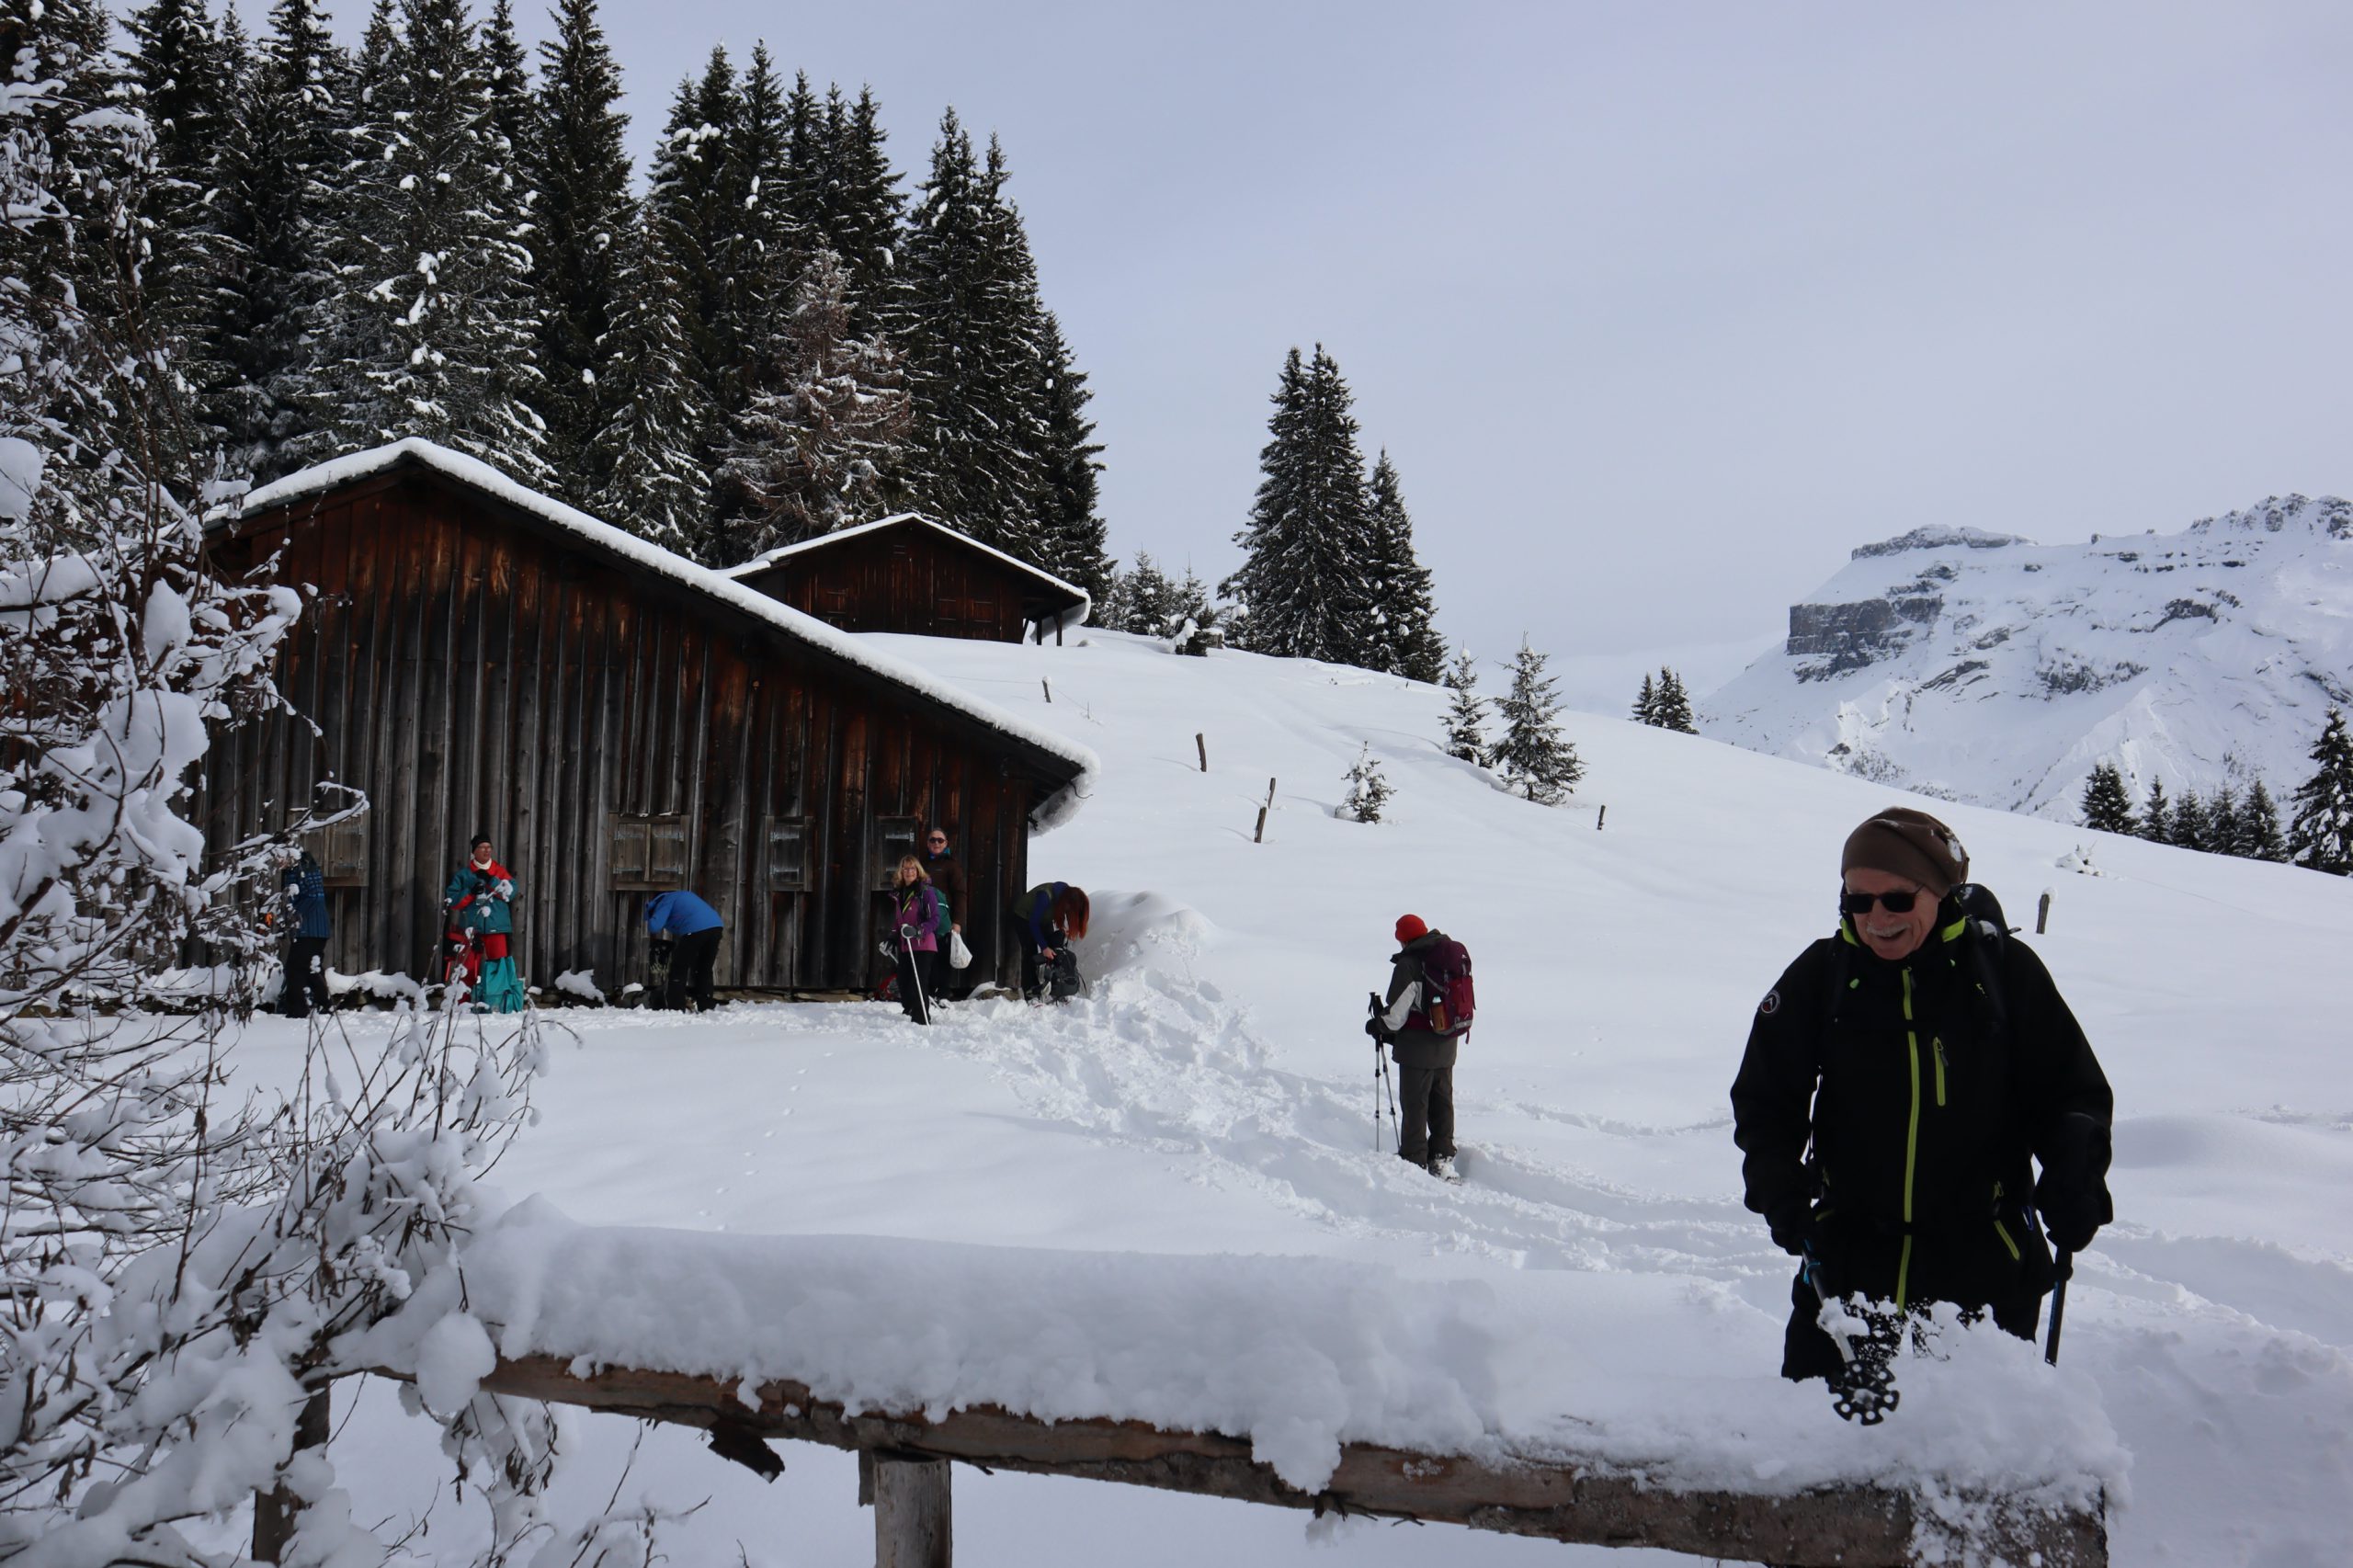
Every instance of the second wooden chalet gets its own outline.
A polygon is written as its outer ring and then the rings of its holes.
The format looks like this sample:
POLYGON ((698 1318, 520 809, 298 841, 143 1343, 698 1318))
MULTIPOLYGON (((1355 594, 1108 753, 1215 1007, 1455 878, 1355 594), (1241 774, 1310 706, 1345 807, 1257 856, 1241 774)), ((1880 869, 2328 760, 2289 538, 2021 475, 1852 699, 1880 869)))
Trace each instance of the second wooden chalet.
POLYGON ((364 790, 371 809, 324 835, 335 969, 437 975, 442 892, 478 830, 517 876, 517 957, 528 983, 589 969, 608 993, 644 972, 644 899, 662 888, 694 888, 727 922, 717 980, 723 988, 818 991, 861 989, 877 974, 881 890, 923 823, 947 826, 972 886, 961 919, 980 975, 1012 979, 1018 959, 1005 928, 1011 903, 1029 884, 1029 835, 1074 807, 1096 765, 1092 754, 767 596, 520 485, 486 463, 413 439, 332 461, 261 489, 210 542, 218 571, 269 570, 304 593, 303 615, 279 653, 278 687, 294 710, 225 732, 212 752, 204 811, 214 843, 279 830, 324 781, 364 790))
POLYGON ((1042 643, 1050 629, 1058 643, 1065 628, 1083 625, 1091 609, 1090 596, 1081 588, 925 517, 904 513, 771 551, 726 573, 734 580, 845 631, 1017 642, 1030 637, 1042 643))

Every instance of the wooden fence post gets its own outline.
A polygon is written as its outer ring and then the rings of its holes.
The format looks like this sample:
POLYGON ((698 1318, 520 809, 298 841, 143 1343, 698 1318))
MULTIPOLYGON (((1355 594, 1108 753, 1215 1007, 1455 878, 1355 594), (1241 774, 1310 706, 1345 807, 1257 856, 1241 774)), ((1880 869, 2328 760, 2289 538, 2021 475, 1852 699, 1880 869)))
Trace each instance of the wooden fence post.
POLYGON ((2052 892, 2049 890, 2045 890, 2039 899, 2036 929, 2037 936, 2045 934, 2048 916, 2052 900, 2052 892))
POLYGON ((875 1520, 875 1568, 950 1568, 952 1558, 950 1468, 949 1460, 902 1457, 878 1452, 872 1460, 875 1520))
POLYGON ((1197 733, 1196 736, 1197 747, 1199 756, 1200 772, 1207 773, 1205 736, 1203 733, 1197 733))
POLYGON ((1044 693, 1044 701, 1051 706, 1051 699, 1050 681, 1041 676, 1041 687, 1044 693))
MULTIPOLYGON (((302 1499, 282 1485, 268 1493, 255 1494, 250 1555, 257 1562, 278 1563, 298 1525, 303 1506, 302 1499)), ((325 1448, 331 1436, 331 1389, 323 1387, 311 1393, 298 1416, 292 1452, 325 1448)))
POLYGON ((1253 843, 1262 843, 1264 829, 1276 790, 1276 778, 1270 778, 1267 803, 1259 809, 1253 838, 1253 843))
POLYGON ((1597 811, 1596 825, 1597 831, 1602 830, 1606 815, 1607 808, 1606 803, 1600 806, 1597 811))

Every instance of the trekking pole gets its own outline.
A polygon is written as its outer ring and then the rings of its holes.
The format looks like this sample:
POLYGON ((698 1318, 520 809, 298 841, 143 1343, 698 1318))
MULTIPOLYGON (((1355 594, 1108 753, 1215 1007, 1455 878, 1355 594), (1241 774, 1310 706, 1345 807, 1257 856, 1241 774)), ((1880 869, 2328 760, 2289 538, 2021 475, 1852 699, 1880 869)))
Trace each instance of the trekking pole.
POLYGON ((901 928, 902 944, 906 957, 906 971, 914 990, 916 1002, 915 1022, 928 1026, 928 1000, 924 992, 923 984, 913 945, 914 927, 910 925, 903 925, 901 928))
POLYGON ((2052 1295, 2051 1325, 2045 1348, 2046 1364, 2055 1366, 2063 1330, 2068 1281, 2072 1275, 2072 1252, 2062 1248, 2055 1256, 2056 1281, 2052 1295))

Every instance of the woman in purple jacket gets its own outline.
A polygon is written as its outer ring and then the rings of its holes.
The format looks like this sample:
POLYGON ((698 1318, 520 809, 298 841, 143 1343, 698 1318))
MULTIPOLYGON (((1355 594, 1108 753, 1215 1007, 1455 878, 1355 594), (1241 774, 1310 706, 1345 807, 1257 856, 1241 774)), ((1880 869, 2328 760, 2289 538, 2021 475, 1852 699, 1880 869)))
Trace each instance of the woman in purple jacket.
POLYGON ((891 898, 892 918, 887 938, 897 966, 897 986, 902 1005, 911 1021, 927 1026, 929 999, 932 989, 940 934, 949 925, 949 913, 918 858, 909 853, 900 858, 891 898))

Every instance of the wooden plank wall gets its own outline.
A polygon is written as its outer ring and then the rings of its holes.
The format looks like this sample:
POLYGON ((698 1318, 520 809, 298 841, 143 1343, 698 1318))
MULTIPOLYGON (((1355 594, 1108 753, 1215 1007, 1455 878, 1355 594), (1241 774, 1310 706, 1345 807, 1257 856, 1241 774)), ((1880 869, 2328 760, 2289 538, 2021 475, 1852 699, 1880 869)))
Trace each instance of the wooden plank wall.
POLYGON ((831 546, 815 558, 791 558, 746 583, 841 629, 855 631, 884 631, 1018 642, 1029 631, 1023 601, 1032 581, 1001 562, 955 543, 921 526, 881 530, 831 546))
POLYGON ((298 711, 222 737, 203 806, 216 835, 274 828, 325 778, 358 785, 371 799, 365 887, 331 889, 331 965, 435 974, 442 892, 478 829, 517 878, 517 943, 527 983, 547 986, 563 969, 592 969, 608 993, 644 972, 643 893, 612 889, 608 814, 682 815, 690 827, 691 881, 728 923, 717 975, 722 987, 859 989, 878 979, 882 897, 874 891, 877 817, 907 816, 947 824, 974 885, 970 909, 957 911, 983 973, 1013 979, 1018 958, 1003 928, 1026 869, 1030 781, 1000 750, 942 727, 915 699, 845 682, 747 619, 738 622, 690 590, 617 567, 517 523, 494 503, 422 476, 395 476, 292 509, 246 546, 223 546, 222 564, 235 568, 285 539, 280 579, 316 587, 279 663, 280 688, 298 711), (806 891, 772 892, 767 861, 769 822, 805 816, 811 869, 806 891))

